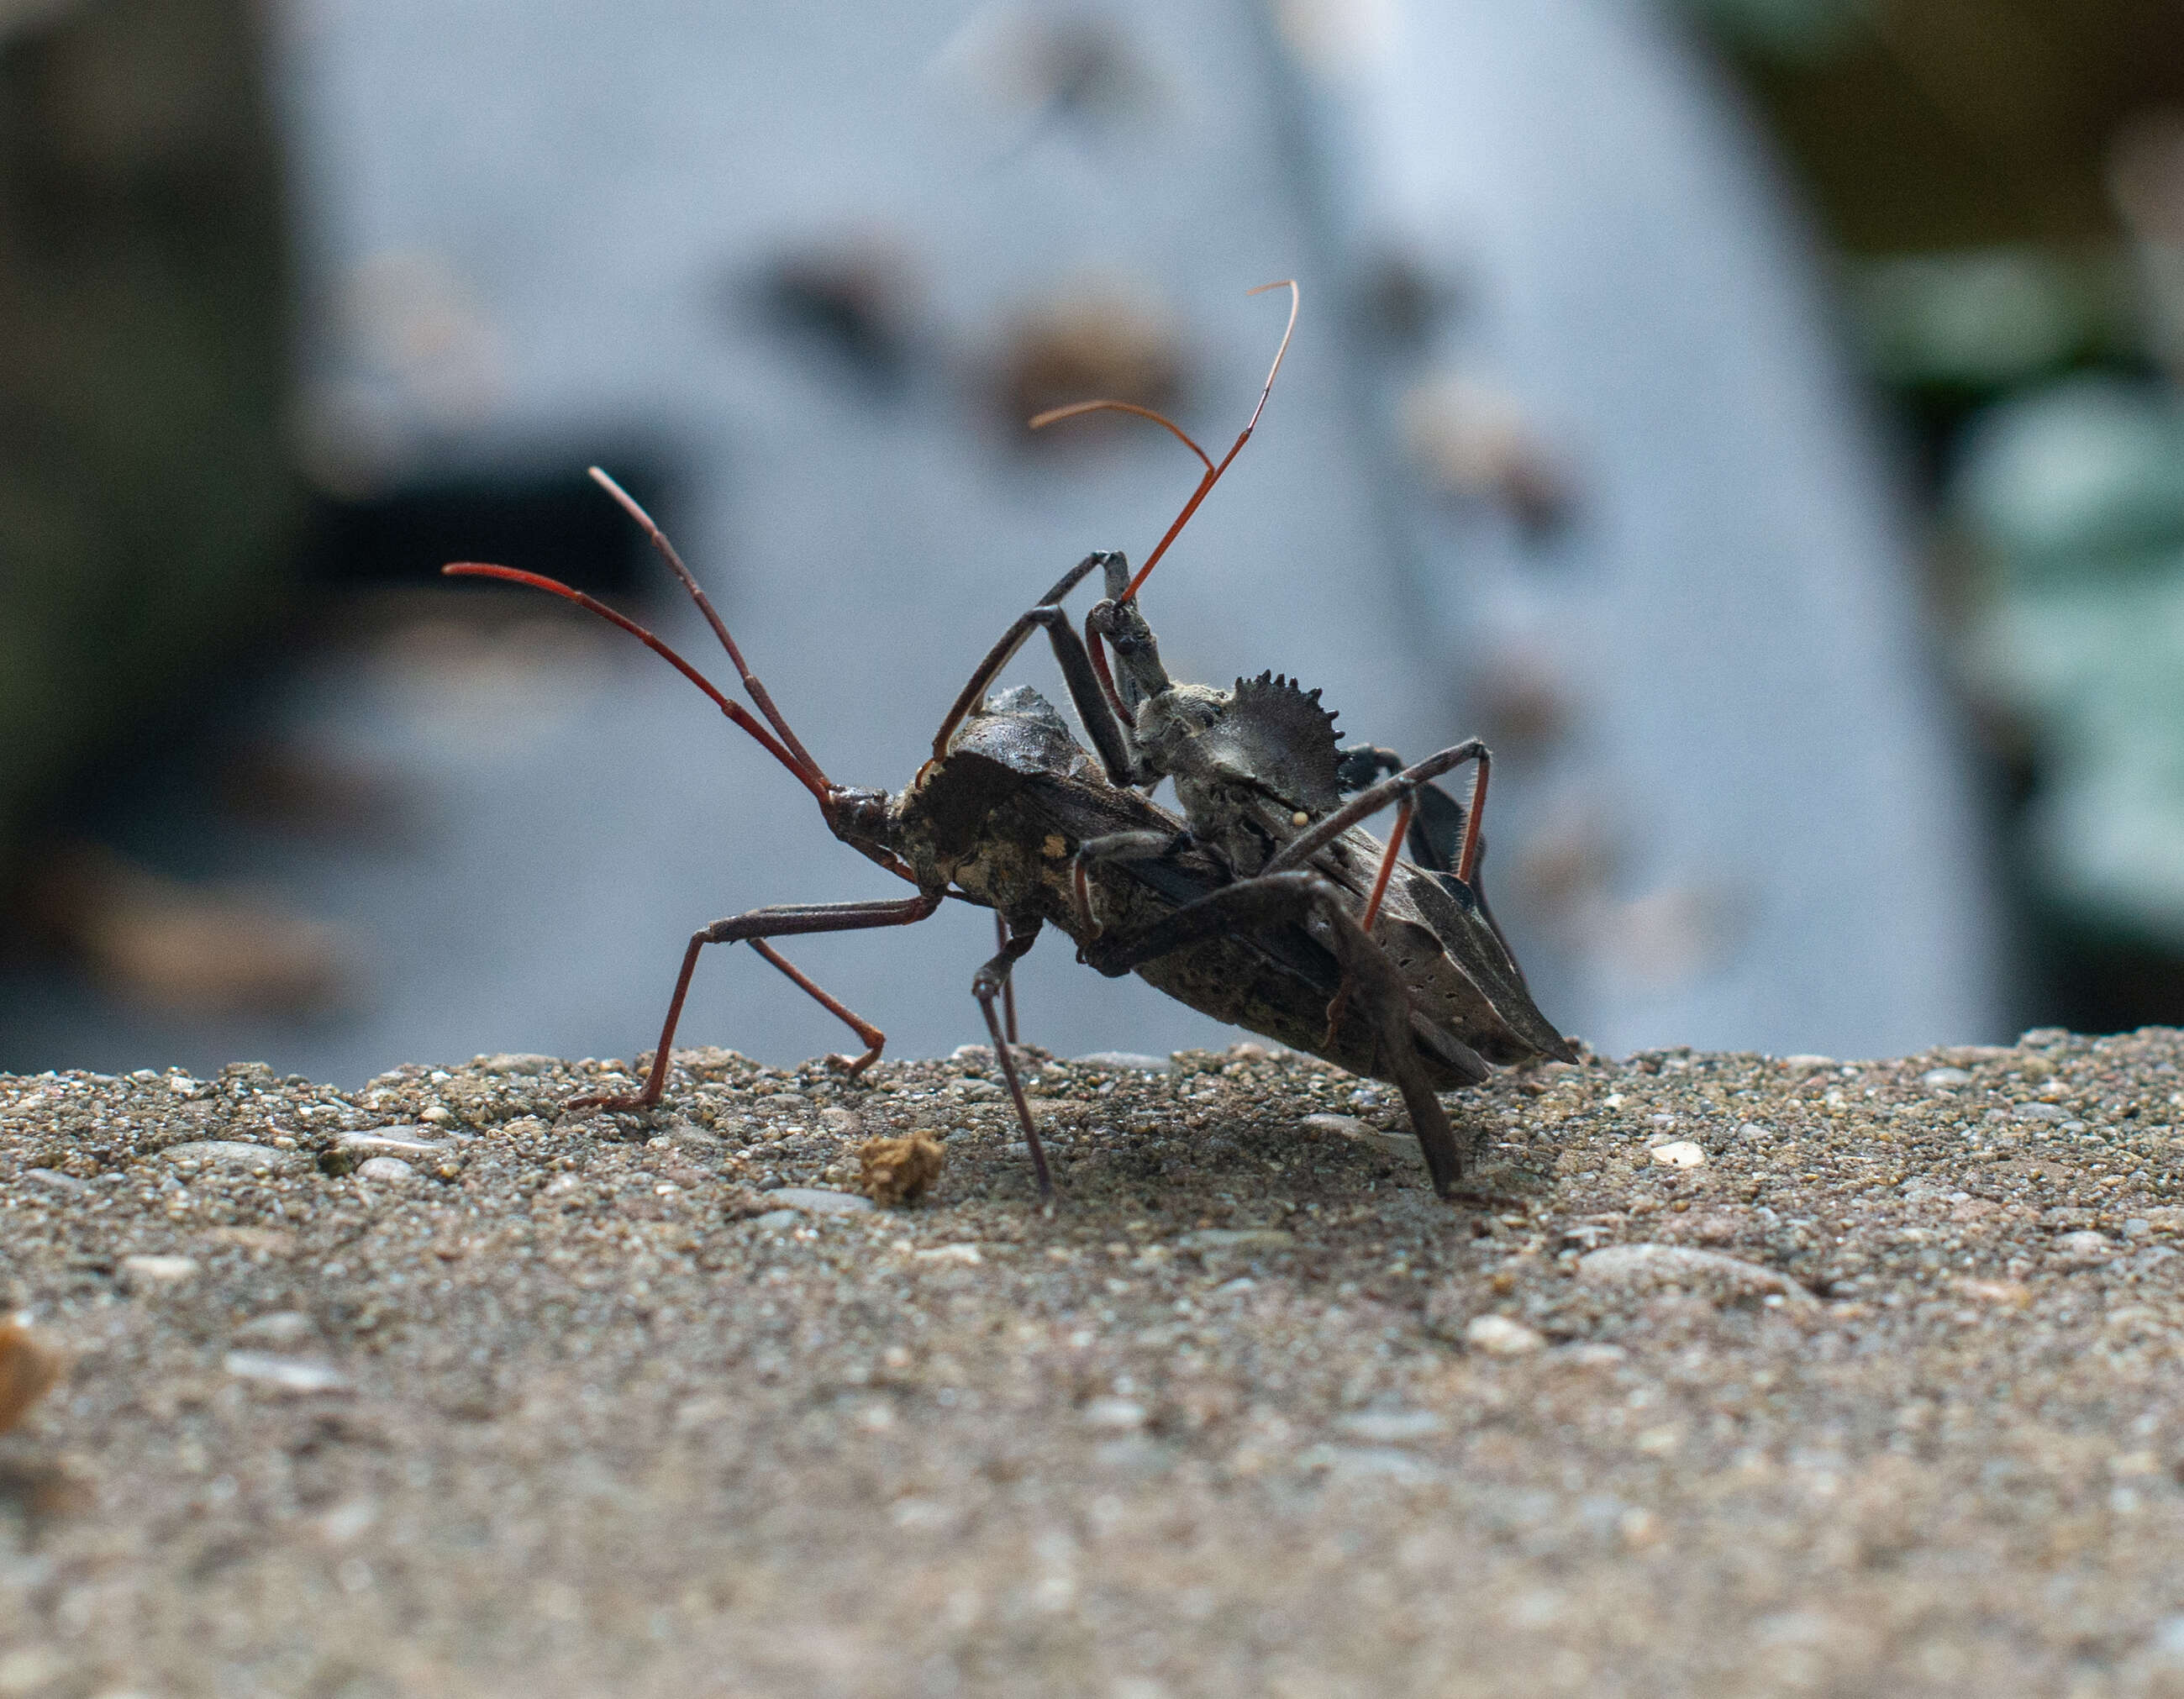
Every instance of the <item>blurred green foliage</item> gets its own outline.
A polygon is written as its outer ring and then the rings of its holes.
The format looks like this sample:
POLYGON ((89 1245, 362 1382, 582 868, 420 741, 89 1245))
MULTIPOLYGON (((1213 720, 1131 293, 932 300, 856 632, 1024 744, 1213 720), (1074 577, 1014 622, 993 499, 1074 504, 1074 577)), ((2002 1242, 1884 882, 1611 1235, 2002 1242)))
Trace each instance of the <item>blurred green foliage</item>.
POLYGON ((0 872, 36 806, 80 768, 200 688, 218 664, 278 610, 298 507, 281 434, 288 388, 290 276, 281 180, 254 6, 242 0, 82 0, 0 28, 0 872))

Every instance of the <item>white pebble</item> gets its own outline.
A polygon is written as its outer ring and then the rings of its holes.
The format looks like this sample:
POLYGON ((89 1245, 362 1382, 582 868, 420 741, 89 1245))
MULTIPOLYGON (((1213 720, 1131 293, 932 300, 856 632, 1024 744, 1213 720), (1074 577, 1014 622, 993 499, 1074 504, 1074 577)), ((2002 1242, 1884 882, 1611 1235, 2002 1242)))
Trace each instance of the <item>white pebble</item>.
POLYGON ((1279 1228, 1249 1228, 1230 1229, 1210 1228, 1193 1231, 1179 1236, 1174 1243, 1178 1249, 1202 1251, 1266 1250, 1278 1249, 1295 1244, 1295 1235, 1288 1230, 1279 1228))
POLYGON ((355 1171, 373 1159, 382 1157, 437 1162, 454 1154, 454 1147, 447 1142, 426 1138, 421 1128, 407 1124, 364 1131, 346 1132, 338 1136, 332 1148, 320 1156, 320 1166, 328 1173, 338 1175, 355 1171))
POLYGON ((1577 1265, 1581 1278, 1644 1285, 1676 1285, 1736 1294, 1761 1295, 1807 1303, 1819 1302, 1805 1287, 1778 1271, 1715 1252, 1652 1242, 1606 1247, 1583 1256, 1577 1265))
POLYGON ((1316 1134, 1344 1138, 1371 1146, 1390 1156, 1413 1161, 1421 1160, 1419 1142, 1412 1134, 1379 1129, 1357 1117, 1330 1113, 1316 1113, 1301 1117, 1301 1126, 1316 1134))
POLYGON ((1673 1141, 1652 1147, 1648 1153, 1655 1163, 1675 1167, 1690 1168, 1704 1165, 1708 1160, 1705 1151, 1696 1144, 1688 1141, 1673 1141))
POLYGON ((237 1328, 235 1338, 279 1348, 291 1347, 312 1335, 316 1329, 310 1317, 304 1312, 293 1310, 267 1312, 247 1321, 237 1328))
POLYGON ((286 1152, 268 1146, 237 1140, 198 1140, 169 1146, 159 1154, 177 1164, 195 1163, 220 1167, 250 1171, 269 1171, 286 1166, 290 1159, 286 1152))
POLYGON ((122 1257, 118 1267, 122 1276, 131 1284, 150 1286, 176 1284, 192 1278, 199 1272, 199 1264, 192 1258, 177 1255, 136 1254, 122 1257))
POLYGON ((1075 1065, 1084 1068, 1108 1072, 1162 1073, 1173 1072, 1173 1058, 1126 1051, 1102 1051, 1075 1058, 1075 1065))
POLYGON ((1096 1429, 1119 1431, 1134 1430, 1144 1425, 1147 1414, 1143 1406, 1133 1401, 1118 1397, 1103 1397, 1092 1400, 1083 1408, 1082 1419, 1085 1425, 1096 1429))
POLYGON ((259 1351, 233 1351, 227 1353, 224 1362, 229 1374, 286 1392, 309 1394, 344 1390, 348 1384, 347 1378, 329 1364, 259 1351))
POLYGON ((1954 1067, 1942 1067, 1930 1070, 1920 1075, 1920 1083, 1931 1089, 1954 1089, 1970 1084, 1974 1077, 1967 1071, 1954 1067))
POLYGON ((391 1156, 376 1156, 364 1161, 355 1171, 358 1178, 366 1180, 394 1184, 408 1184, 418 1178, 417 1172, 409 1162, 391 1156))
POLYGON ((1474 1348, 1495 1356, 1517 1356, 1540 1350, 1546 1342, 1542 1335, 1525 1324, 1499 1315, 1485 1315, 1474 1317, 1467 1323, 1464 1332, 1465 1341, 1474 1348))
POLYGON ((871 1199, 860 1195, 822 1189, 785 1187, 762 1194, 765 1201, 774 1207, 768 1213, 777 1213, 782 1208, 814 1214, 844 1214, 872 1212, 878 1207, 871 1199))

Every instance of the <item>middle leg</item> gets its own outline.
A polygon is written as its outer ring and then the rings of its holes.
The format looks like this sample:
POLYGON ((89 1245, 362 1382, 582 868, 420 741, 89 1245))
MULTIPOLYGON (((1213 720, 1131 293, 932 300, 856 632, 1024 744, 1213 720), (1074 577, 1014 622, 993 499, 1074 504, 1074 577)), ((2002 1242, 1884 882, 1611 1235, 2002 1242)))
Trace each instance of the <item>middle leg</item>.
POLYGON ((1043 1147, 1011 1053, 1011 1035, 1006 1037, 994 1004, 1009 983, 1015 963, 1031 949, 1044 923, 1036 915, 1022 920, 1011 918, 1007 922, 1008 933, 1000 950, 973 976, 972 992, 979 1004, 1021 1123, 1037 1178, 1042 1204, 1051 1205, 1052 1184, 1043 1147))

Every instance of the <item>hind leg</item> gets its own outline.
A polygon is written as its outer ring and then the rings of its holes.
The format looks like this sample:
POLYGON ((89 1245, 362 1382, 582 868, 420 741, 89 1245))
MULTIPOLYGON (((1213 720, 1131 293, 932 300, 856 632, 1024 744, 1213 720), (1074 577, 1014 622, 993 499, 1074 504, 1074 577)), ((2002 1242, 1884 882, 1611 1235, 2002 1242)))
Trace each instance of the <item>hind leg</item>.
MULTIPOLYGON (((1131 938, 1113 933, 1087 946, 1084 953, 1101 972, 1120 972, 1201 940, 1262 927, 1322 921, 1324 935, 1316 935, 1334 954, 1350 1005, 1370 1025, 1376 1073, 1397 1086, 1405 1101, 1437 1194, 1449 1196, 1468 1172, 1474 1152, 1458 1144, 1446 1111, 1425 1072, 1412 1037, 1412 1011, 1407 989, 1394 963, 1359 925, 1339 887, 1313 873, 1292 872, 1244 879, 1195 900, 1131 938)), ((1457 1044, 1455 1049, 1482 1079, 1491 1071, 1483 1060, 1457 1044)))

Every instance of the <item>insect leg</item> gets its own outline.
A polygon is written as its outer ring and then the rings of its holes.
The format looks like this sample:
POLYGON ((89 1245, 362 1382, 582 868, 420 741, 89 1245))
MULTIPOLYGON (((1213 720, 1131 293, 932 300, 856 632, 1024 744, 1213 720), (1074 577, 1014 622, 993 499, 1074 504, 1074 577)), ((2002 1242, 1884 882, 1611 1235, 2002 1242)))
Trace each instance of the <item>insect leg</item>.
MULTIPOLYGON (((1416 805, 1407 834, 1400 827, 1390 840, 1403 842, 1415 864, 1436 876, 1462 900, 1474 905, 1499 945, 1509 972, 1521 988, 1526 978, 1491 912, 1478 874, 1485 849, 1481 827, 1490 755, 1471 739, 1407 769, 1395 750, 1362 745, 1343 753, 1341 772, 1344 785, 1361 794, 1304 837, 1316 841, 1326 827, 1362 807, 1369 812, 1401 795, 1416 805), (1440 764, 1460 765, 1475 746, 1479 768, 1469 808, 1457 803, 1425 777, 1440 764), (1369 777, 1377 769, 1396 776, 1375 784, 1369 777)), ((1269 868, 1289 865, 1298 850, 1294 844, 1268 861, 1269 868)))
POLYGON ((1052 1184, 1045 1154, 1011 1054, 1011 1038, 1005 1038, 994 1005, 1008 984, 1015 962, 1030 950, 1043 924, 1036 915, 1026 919, 1007 921, 1008 934, 998 953, 978 970, 973 979, 972 992, 981 1007, 1024 1133, 1043 1203, 1052 1200, 1052 1184))
MULTIPOLYGON (((1002 1006, 1007 1041, 1013 1045, 1020 1039, 1012 976, 1005 981, 1002 990, 1002 1006)), ((994 916, 997 945, 1005 951, 1009 943, 1009 929, 1007 921, 997 910, 994 916)))
POLYGON ((1455 872, 1468 883, 1477 855, 1479 826, 1491 760, 1490 753, 1480 740, 1471 739, 1439 752, 1390 777, 1369 786, 1278 850, 1262 871, 1272 873, 1297 866, 1362 821, 1416 791, 1425 783, 1469 761, 1476 761, 1478 771, 1455 872))
POLYGON ((1036 628, 1045 628, 1071 699, 1110 780, 1119 786, 1137 783, 1138 765, 1125 730, 1109 703, 1084 643, 1059 604, 1069 590, 1111 558, 1111 551, 1094 551, 1056 583, 1039 603, 1018 618, 981 662, 950 708, 933 741, 933 759, 945 760, 951 739, 962 721, 978 708, 992 683, 1036 628))
MULTIPOLYGON (((1435 873, 1454 872, 1468 817, 1467 810, 1436 784, 1421 782, 1415 793, 1416 811, 1404 841, 1407 857, 1418 867, 1435 873)), ((1341 751, 1340 772, 1344 791, 1358 792, 1370 785, 1378 773, 1399 773, 1407 765, 1396 751, 1376 746, 1357 745, 1341 751)))
MULTIPOLYGON (((1396 824, 1386 845, 1358 926, 1369 935, 1414 815, 1413 797, 1406 794, 1400 804, 1396 824)), ((1346 976, 1327 1009, 1327 1028, 1329 1042, 1340 1024, 1352 987, 1346 976)))
POLYGON ((1081 844, 1072 861, 1072 883, 1075 906, 1086 936, 1096 939, 1101 929, 1097 916, 1092 912, 1088 867, 1108 861, 1156 860, 1175 855, 1193 842, 1189 833, 1124 831, 1086 840, 1081 844))
POLYGON ((914 923, 929 917, 939 907, 939 897, 922 895, 904 900, 764 907, 720 921, 694 933, 688 945, 661 1033, 644 1086, 634 1095, 593 1094, 570 1100, 562 1112, 583 1109, 613 1111, 652 1109, 664 1095, 673 1038, 700 953, 706 944, 746 941, 804 989, 850 1025, 868 1048, 864 1056, 846 1064, 851 1072, 860 1072, 880 1055, 885 1034, 847 1010, 762 941, 769 937, 865 929, 914 923))
MULTIPOLYGON (((1470 1153, 1461 1147, 1414 1046, 1412 1008, 1400 971, 1351 914, 1343 891, 1316 873, 1288 872, 1243 879, 1190 902, 1130 939, 1116 939, 1092 948, 1102 972, 1121 972, 1205 939, 1316 917, 1324 923, 1324 933, 1313 934, 1334 953, 1351 1001, 1370 1026, 1376 1069, 1399 1087, 1438 1195, 1447 1196, 1466 1173, 1470 1153)), ((1444 1033, 1436 1039, 1437 1053, 1482 1080, 1491 1072, 1485 1061, 1444 1033)))

